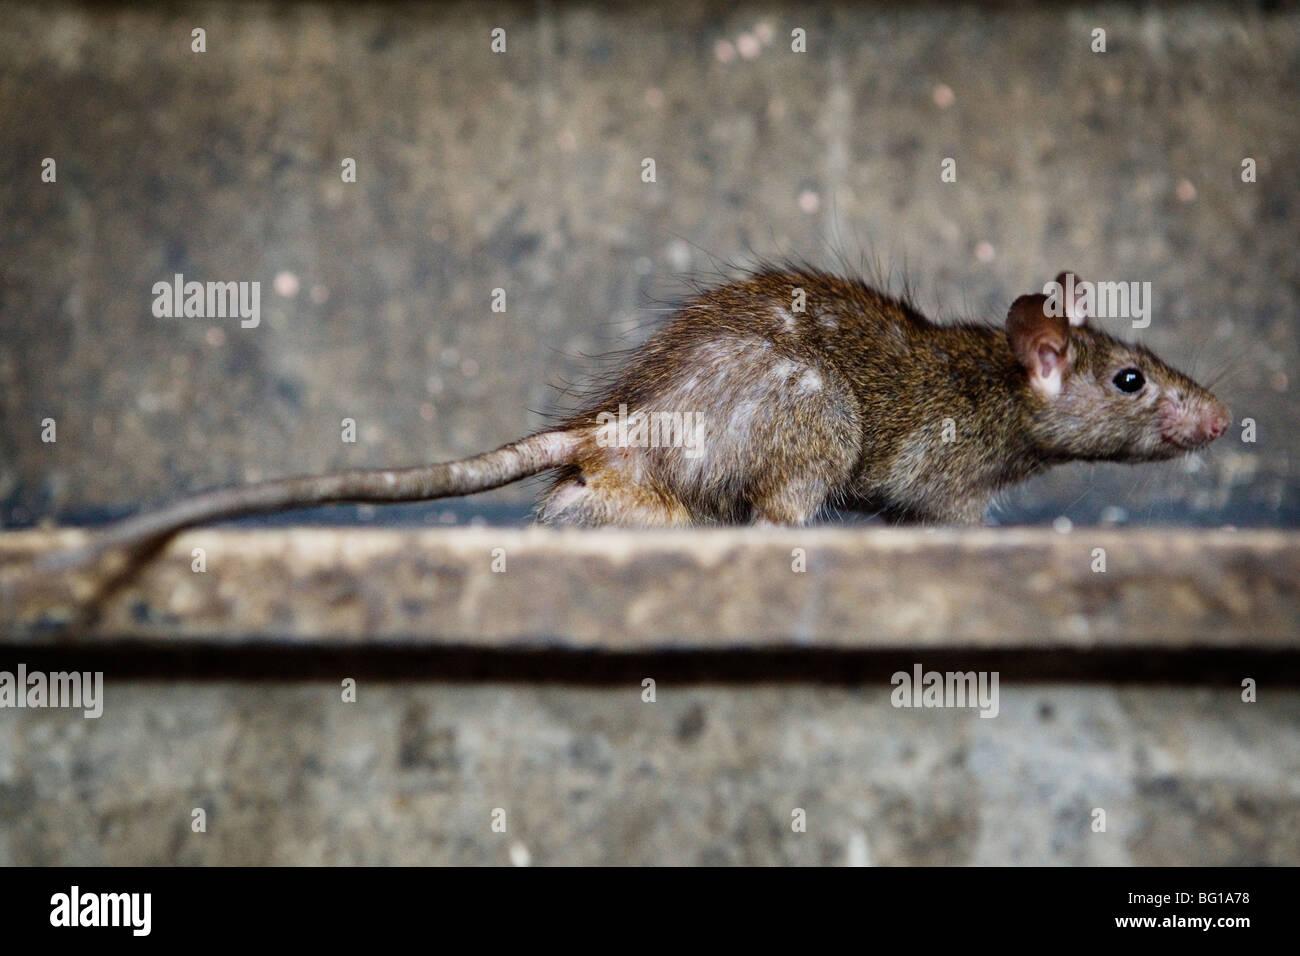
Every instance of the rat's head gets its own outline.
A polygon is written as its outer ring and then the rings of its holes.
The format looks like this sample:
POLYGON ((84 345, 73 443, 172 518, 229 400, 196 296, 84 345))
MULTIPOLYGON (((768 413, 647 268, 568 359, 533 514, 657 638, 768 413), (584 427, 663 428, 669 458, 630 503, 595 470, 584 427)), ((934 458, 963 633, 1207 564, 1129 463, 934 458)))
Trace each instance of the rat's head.
MULTIPOLYGON (((1087 324, 1086 305, 1078 296, 1061 294, 1059 309, 1044 294, 1021 296, 1010 306, 1005 329, 1012 350, 1027 375, 1026 388, 1031 411, 1030 424, 1036 443, 1045 455, 1056 458, 1134 462, 1166 459, 1207 444, 1224 433, 1231 421, 1228 409, 1217 397, 1140 346, 1127 344, 1087 324)), ((1081 280, 1068 283, 1064 273, 1056 279, 1061 289, 1073 289, 1081 280)))

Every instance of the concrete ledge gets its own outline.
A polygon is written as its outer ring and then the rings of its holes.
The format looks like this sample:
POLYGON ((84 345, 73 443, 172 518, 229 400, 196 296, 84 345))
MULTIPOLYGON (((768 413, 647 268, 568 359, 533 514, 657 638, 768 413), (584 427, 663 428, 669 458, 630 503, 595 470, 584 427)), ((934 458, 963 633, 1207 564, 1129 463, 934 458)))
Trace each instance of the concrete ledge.
POLYGON ((786 531, 594 532, 491 528, 399 530, 297 528, 271 531, 199 530, 180 536, 97 604, 94 621, 69 628, 87 581, 72 575, 34 577, 30 558, 84 539, 80 531, 0 534, 0 639, 11 646, 91 644, 123 639, 227 645, 253 641, 292 645, 582 649, 616 651, 826 648, 873 650, 922 647, 1015 648, 1240 647, 1280 650, 1300 647, 1300 532, 1246 531, 978 529, 969 531, 824 528, 786 531), (195 547, 205 549, 206 572, 190 570, 195 547), (1105 551, 1106 571, 1093 571, 1097 548, 1105 551), (795 572, 798 549, 806 556, 806 572, 795 572))

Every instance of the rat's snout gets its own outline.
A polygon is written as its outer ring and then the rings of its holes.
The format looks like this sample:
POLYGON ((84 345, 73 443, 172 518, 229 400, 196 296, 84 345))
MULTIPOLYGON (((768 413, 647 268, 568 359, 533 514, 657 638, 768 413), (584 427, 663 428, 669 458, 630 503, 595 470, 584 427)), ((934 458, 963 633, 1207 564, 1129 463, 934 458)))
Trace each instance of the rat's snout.
POLYGON ((1166 442, 1182 449, 1196 448, 1220 437, 1231 423, 1230 412, 1223 402, 1208 392, 1186 394, 1181 391, 1168 397, 1161 407, 1161 435, 1166 442))

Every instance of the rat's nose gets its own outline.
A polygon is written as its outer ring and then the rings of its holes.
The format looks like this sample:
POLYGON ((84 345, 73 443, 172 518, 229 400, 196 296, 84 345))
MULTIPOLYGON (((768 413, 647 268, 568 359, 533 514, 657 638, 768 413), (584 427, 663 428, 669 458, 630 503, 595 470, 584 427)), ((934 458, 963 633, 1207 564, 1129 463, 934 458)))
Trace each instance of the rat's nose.
POLYGON ((1226 430, 1230 422, 1230 416, 1227 409, 1219 403, 1202 417, 1199 429, 1205 440, 1214 440, 1221 436, 1226 430))

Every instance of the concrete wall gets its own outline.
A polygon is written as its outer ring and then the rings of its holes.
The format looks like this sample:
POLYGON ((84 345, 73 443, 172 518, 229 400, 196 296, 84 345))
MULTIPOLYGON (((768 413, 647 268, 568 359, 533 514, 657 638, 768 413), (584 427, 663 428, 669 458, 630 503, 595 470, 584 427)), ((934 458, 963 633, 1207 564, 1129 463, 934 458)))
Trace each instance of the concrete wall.
POLYGON ((679 684, 652 663, 646 675, 661 677, 658 702, 642 703, 639 675, 593 687, 495 682, 413 684, 360 678, 357 704, 343 704, 337 680, 233 682, 228 680, 110 682, 108 711, 98 722, 63 712, 21 712, 0 724, 0 865, 31 864, 785 864, 1294 865, 1300 858, 1300 695, 1289 690, 1256 707, 1242 704, 1233 689, 1132 687, 1102 690, 1032 682, 1003 689, 999 717, 985 720, 972 711, 892 709, 884 680, 858 686, 679 684), (192 832, 192 811, 207 814, 207 833, 192 832), (506 810, 505 834, 490 827, 497 807, 506 810), (792 830, 794 809, 806 811, 806 832, 792 830), (1106 811, 1106 832, 1093 831, 1094 809, 1106 811), (1268 750, 1242 744, 1270 738, 1268 750))
MULTIPOLYGON (((198 487, 342 466, 411 463, 468 455, 535 429, 556 406, 555 385, 585 378, 594 364, 580 357, 637 342, 684 286, 674 274, 713 269, 713 261, 797 254, 828 265, 869 255, 907 266, 922 303, 936 313, 1001 318, 1010 300, 1068 267, 1101 279, 1151 281, 1156 311, 1141 339, 1201 376, 1228 372, 1221 389, 1237 416, 1258 421, 1258 443, 1242 444, 1237 430, 1199 458, 1141 468, 1070 466, 1010 495, 1000 520, 1097 519, 1109 505, 1135 520, 1296 524, 1294 398, 1300 188, 1294 175, 1300 15, 1213 4, 1162 7, 771 4, 183 4, 166 8, 11 2, 0 30, 0 389, 0 522, 23 525, 47 517, 93 520, 198 487), (231 320, 155 319, 151 286, 178 273, 195 280, 261 281, 264 319, 255 330, 231 320), (39 441, 44 417, 58 420, 58 444, 39 441), (1258 183, 1240 182, 1242 157, 1257 160, 1258 183), (358 443, 339 441, 343 417, 358 421, 358 443), (958 182, 940 183, 942 158, 957 159, 958 182), (507 314, 489 311, 492 288, 507 290, 507 314), (40 182, 42 158, 57 160, 58 183, 40 182), (790 31, 807 30, 808 53, 790 52, 790 31), (207 53, 191 53, 190 30, 206 29, 207 53), (507 52, 491 53, 489 32, 507 29, 507 52), (656 159, 657 183, 640 182, 642 158, 656 159), (1107 53, 1090 52, 1091 30, 1106 29, 1107 53), (357 183, 341 182, 342 158, 357 160, 357 183)), ((404 512, 413 521, 484 511, 496 520, 522 519, 530 491, 513 487, 471 502, 404 512)))

